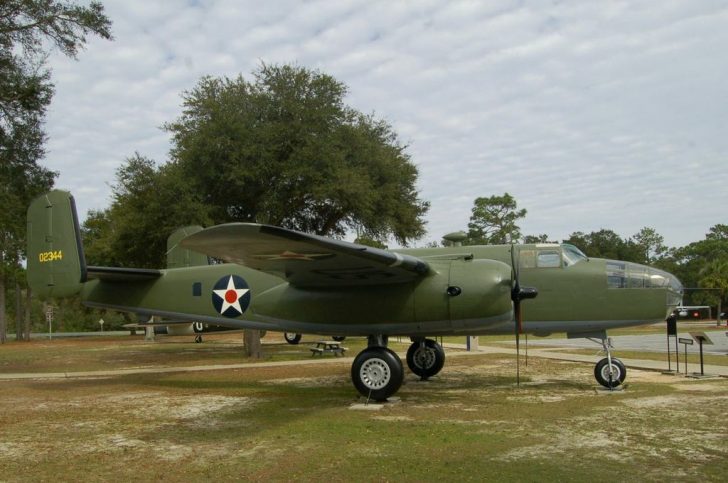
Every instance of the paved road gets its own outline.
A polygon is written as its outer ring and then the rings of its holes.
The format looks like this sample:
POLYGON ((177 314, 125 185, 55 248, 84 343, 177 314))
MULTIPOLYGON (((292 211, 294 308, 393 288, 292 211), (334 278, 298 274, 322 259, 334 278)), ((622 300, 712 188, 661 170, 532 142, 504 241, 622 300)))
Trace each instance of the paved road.
MULTIPOLYGON (((589 355, 566 353, 551 349, 537 349, 530 347, 528 351, 529 358, 541 358, 585 363, 592 365, 604 356, 599 354, 589 355)), ((626 367, 636 369, 642 369, 654 371, 665 371, 669 368, 666 360, 658 360, 636 359, 619 357, 626 367)), ((478 352, 494 354, 516 354, 515 348, 506 347, 503 342, 489 345, 480 345, 478 352)), ((728 377, 728 365, 714 365, 704 364, 704 374, 724 377, 728 377)), ((700 373, 700 365, 696 362, 689 362, 687 366, 687 374, 700 373)), ((465 349, 465 344, 445 343, 445 348, 465 349)), ((681 358, 679 370, 681 374, 685 374, 684 360, 681 358)), ((448 352, 448 356, 470 354, 466 352, 458 353, 448 352)), ((522 345, 521 357, 524 357, 524 350, 522 345)), ((599 346, 592 343, 591 349, 599 346)), ((674 362, 670 368, 675 369, 674 362)), ((532 346, 530 339, 528 346, 532 346)), ((696 357, 690 357, 692 361, 696 357)))
MULTIPOLYGON (((629 335, 612 337, 612 343, 615 350, 634 351, 667 352, 667 340, 666 335, 629 335)), ((726 330, 713 330, 695 329, 690 332, 705 332, 714 344, 703 346, 704 354, 728 355, 728 338, 726 330)), ((599 345, 586 339, 542 339, 530 337, 528 342, 530 346, 552 346, 574 348, 590 348, 599 349, 599 345)), ((688 354, 698 353, 698 347, 695 343, 693 346, 688 346, 688 354)), ((689 332, 678 332, 678 337, 691 339, 689 332)), ((675 339, 671 337, 670 348, 671 353, 675 351, 675 339)), ((684 353, 684 346, 679 344, 680 354, 684 353)))

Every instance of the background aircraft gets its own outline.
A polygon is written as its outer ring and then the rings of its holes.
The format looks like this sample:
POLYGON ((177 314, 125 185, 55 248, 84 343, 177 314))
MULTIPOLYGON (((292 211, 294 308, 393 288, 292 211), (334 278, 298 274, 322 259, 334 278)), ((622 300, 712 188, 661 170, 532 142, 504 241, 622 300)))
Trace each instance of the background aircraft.
MULTIPOLYGON (((229 332, 241 329, 198 322, 190 322, 189 320, 179 321, 162 319, 154 322, 151 318, 149 321, 141 321, 137 323, 123 324, 124 329, 146 330, 148 328, 153 329, 155 335, 169 335, 173 336, 194 335, 194 340, 197 344, 203 342, 203 334, 217 332, 229 332)), ((265 334, 261 333, 261 337, 265 334)))
POLYGON ((627 372, 621 362, 612 358, 606 340, 606 329, 663 321, 680 302, 682 286, 674 276, 652 268, 625 262, 589 258, 570 245, 511 245, 454 247, 389 251, 258 224, 231 223, 200 230, 180 238, 177 247, 184 256, 210 256, 228 263, 185 266, 160 270, 86 266, 74 202, 69 192, 53 191, 36 199, 28 209, 28 282, 39 297, 67 297, 80 292, 83 304, 152 316, 191 320, 230 327, 318 334, 368 336, 368 347, 356 356, 350 370, 354 385, 363 396, 382 401, 398 391, 404 376, 402 361, 387 345, 390 335, 409 336, 413 341, 407 352, 407 366, 423 379, 439 373, 446 359, 442 346, 429 337, 441 335, 473 335, 506 332, 544 334, 564 331, 571 337, 595 337, 603 341, 608 357, 598 362, 594 374, 601 384, 611 388, 622 383, 627 372))

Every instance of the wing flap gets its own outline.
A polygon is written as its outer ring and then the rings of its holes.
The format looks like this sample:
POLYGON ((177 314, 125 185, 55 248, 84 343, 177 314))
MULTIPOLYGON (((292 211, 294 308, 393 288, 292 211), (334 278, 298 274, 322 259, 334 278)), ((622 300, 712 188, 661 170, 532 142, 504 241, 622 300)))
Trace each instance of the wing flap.
POLYGON ((276 275, 299 287, 317 287, 378 285, 392 283, 405 283, 421 277, 429 272, 429 265, 420 258, 356 244, 298 232, 274 226, 244 223, 231 223, 212 227, 188 236, 180 242, 181 246, 231 263, 235 263, 276 275))

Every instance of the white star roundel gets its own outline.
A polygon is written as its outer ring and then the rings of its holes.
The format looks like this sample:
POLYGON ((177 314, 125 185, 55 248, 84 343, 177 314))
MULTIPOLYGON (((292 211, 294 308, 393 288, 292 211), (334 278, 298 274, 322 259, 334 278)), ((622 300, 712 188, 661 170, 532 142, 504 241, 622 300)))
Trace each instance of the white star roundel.
POLYGON ((218 313, 224 316, 233 318, 242 315, 249 306, 251 297, 250 290, 247 284, 243 278, 235 275, 229 275, 219 279, 213 288, 212 293, 212 302, 215 309, 218 313))

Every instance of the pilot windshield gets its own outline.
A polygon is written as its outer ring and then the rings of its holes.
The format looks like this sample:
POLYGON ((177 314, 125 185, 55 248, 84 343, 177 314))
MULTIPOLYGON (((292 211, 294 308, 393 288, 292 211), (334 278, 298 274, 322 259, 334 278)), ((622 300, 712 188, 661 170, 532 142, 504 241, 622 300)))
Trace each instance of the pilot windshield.
POLYGON ((576 246, 568 244, 561 244, 563 254, 563 258, 564 266, 568 266, 573 265, 583 260, 587 259, 587 256, 580 250, 576 246))

